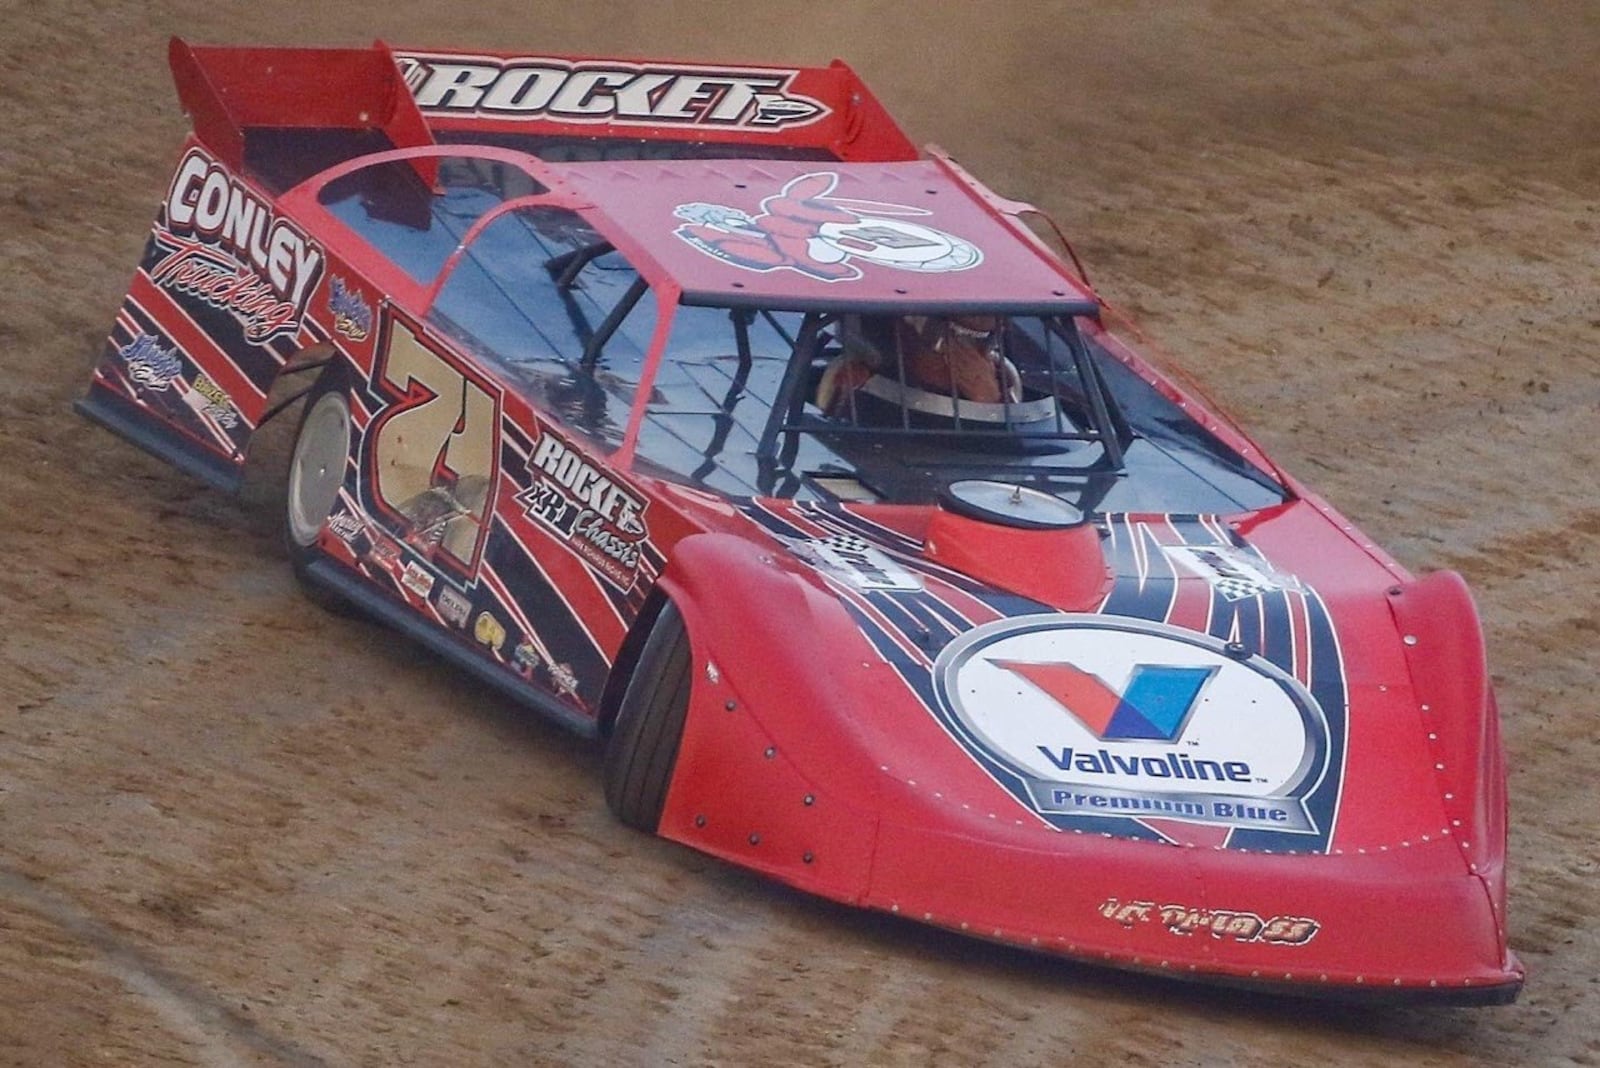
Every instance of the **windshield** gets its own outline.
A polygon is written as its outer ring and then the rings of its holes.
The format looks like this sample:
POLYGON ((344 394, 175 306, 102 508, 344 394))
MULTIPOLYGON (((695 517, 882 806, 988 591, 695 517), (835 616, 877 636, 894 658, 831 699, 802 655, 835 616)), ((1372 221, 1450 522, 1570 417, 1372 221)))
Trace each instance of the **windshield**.
POLYGON ((1262 508, 1283 501, 1283 489, 1209 433, 1097 342, 1098 324, 1072 316, 1005 316, 971 311, 905 316, 845 309, 817 312, 681 306, 646 405, 637 454, 670 477, 729 495, 755 495, 928 504, 952 481, 981 478, 1034 487, 1095 511, 1226 512, 1262 508))

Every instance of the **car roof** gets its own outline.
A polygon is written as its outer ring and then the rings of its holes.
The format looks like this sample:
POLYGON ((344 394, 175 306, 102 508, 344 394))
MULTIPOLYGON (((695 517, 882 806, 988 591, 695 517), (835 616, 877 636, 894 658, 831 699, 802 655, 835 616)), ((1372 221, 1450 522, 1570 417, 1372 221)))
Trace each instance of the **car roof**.
POLYGON ((773 307, 799 310, 853 308, 903 311, 980 309, 1017 314, 1083 314, 1095 311, 1094 295, 986 200, 987 194, 941 160, 855 163, 756 160, 680 160, 561 164, 551 168, 608 240, 631 257, 646 258, 682 290, 684 304, 773 307))

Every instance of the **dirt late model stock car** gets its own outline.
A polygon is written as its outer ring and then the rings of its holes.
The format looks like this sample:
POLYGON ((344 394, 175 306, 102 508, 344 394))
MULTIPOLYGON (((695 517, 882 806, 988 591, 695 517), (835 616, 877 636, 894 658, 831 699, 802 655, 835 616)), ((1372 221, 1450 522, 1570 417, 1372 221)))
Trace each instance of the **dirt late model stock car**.
POLYGON ((201 48, 174 40, 170 60, 192 128, 81 412, 220 489, 237 488, 255 430, 303 396, 283 507, 289 555, 309 592, 385 621, 554 720, 606 741, 605 797, 621 820, 827 898, 1066 957, 1190 978, 1341 997, 1486 1003, 1514 998, 1524 973, 1505 942, 1505 766, 1475 611, 1457 575, 1412 578, 1215 412, 1130 350, 1088 283, 1020 221, 1028 207, 993 195, 938 152, 922 157, 849 67, 787 68, 414 51, 201 48))

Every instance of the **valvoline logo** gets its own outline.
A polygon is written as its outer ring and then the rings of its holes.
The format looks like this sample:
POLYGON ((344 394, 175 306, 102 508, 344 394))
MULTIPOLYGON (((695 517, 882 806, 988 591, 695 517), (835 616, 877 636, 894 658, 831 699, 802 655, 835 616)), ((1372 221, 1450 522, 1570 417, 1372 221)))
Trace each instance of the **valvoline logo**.
POLYGON ((1230 827, 1315 835, 1319 830, 1304 801, 1328 771, 1328 720, 1306 687, 1271 663, 1210 636, 1151 622, 1106 616, 1051 614, 1002 620, 973 629, 947 646, 933 667, 941 717, 960 743, 1028 806, 1059 826, 1086 819, 1151 817, 1230 827))
POLYGON ((1175 741, 1207 682, 1217 673, 1215 668, 1136 664, 1125 691, 1119 693, 1100 678, 1069 663, 1041 663, 995 660, 996 664, 1019 675, 1053 699, 1103 740, 1146 740, 1175 741))

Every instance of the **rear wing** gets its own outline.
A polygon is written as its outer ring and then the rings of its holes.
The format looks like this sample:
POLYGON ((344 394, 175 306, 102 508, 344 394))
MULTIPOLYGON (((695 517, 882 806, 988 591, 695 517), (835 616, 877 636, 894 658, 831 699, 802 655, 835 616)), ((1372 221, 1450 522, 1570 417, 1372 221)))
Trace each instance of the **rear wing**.
POLYGON ((918 151, 852 68, 837 60, 824 68, 703 64, 563 55, 528 55, 392 49, 381 41, 366 49, 211 47, 172 38, 168 56, 181 102, 200 141, 229 168, 253 174, 276 192, 355 154, 441 142, 494 142, 555 159, 666 156, 768 156, 870 161, 915 160, 918 151))

